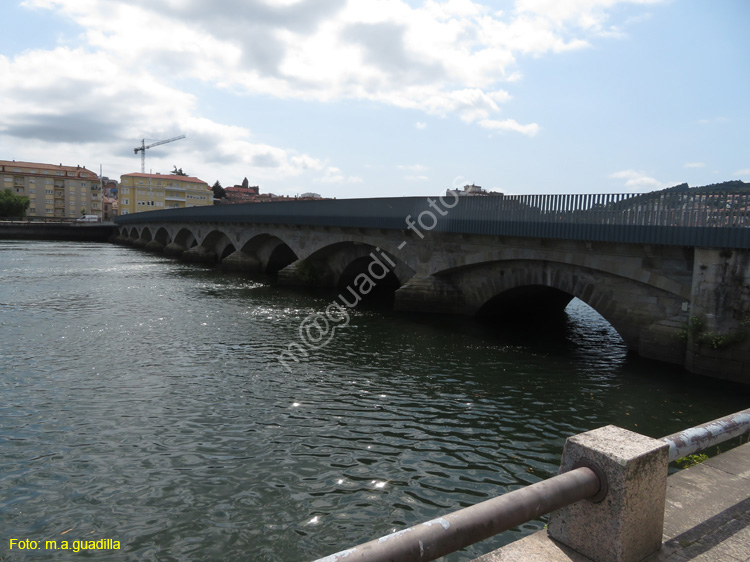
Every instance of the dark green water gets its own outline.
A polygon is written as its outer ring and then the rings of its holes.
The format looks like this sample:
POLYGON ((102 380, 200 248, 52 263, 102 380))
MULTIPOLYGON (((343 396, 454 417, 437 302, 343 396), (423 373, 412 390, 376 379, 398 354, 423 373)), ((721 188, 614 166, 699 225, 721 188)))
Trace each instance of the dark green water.
MULTIPOLYGON (((747 407, 749 393, 719 381, 695 378, 630 356, 608 324, 579 301, 572 302, 561 325, 539 318, 523 329, 458 319, 367 310, 352 311, 349 326, 337 330, 328 344, 288 370, 278 361, 279 353, 298 338, 301 321, 329 305, 331 296, 276 289, 264 284, 112 245, 0 241, 0 559, 223 560, 282 561, 311 560, 555 474, 566 436, 612 423, 656 437, 747 407), (107 539, 120 541, 121 550, 80 553, 44 550, 44 541, 107 539), (33 553, 8 550, 10 538, 42 541, 33 553)), ((465 561, 544 526, 534 522, 449 558, 465 561)))

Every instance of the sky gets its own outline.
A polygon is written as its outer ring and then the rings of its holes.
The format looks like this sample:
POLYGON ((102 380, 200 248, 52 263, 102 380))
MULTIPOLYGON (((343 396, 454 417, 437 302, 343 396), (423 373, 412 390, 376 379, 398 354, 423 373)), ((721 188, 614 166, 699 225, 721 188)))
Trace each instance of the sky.
POLYGON ((213 185, 232 186, 246 178, 263 192, 291 196, 309 192, 339 198, 438 195, 469 183, 509 194, 648 192, 685 182, 695 186, 737 179, 750 181, 750 32, 750 3, 746 0, 482 0, 0 0, 0 159, 85 166, 112 178, 141 170, 134 147, 182 135, 187 137, 146 150, 146 172, 167 174, 176 167, 213 185))

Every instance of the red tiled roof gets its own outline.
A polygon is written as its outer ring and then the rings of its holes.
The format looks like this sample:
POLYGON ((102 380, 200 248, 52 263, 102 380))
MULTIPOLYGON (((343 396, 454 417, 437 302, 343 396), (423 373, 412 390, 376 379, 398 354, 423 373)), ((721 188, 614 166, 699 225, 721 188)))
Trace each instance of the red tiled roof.
POLYGON ((136 177, 156 179, 169 179, 179 181, 186 181, 196 183, 202 183, 208 185, 205 181, 195 177, 178 175, 164 174, 157 174, 135 173, 130 173, 128 174, 124 174, 120 177, 136 177))
POLYGON ((66 166, 42 163, 0 160, 0 166, 9 167, 32 168, 42 170, 48 170, 72 172, 80 172, 85 171, 98 177, 96 173, 81 166, 66 166))

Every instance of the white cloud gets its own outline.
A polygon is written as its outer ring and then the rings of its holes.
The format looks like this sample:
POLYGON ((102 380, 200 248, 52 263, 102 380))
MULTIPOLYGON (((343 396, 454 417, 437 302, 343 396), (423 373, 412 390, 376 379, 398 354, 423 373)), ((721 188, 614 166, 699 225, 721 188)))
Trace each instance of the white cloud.
POLYGON ((508 119, 501 121, 485 119, 479 121, 479 125, 484 128, 494 131, 501 132, 511 131, 521 133, 531 137, 535 136, 539 132, 540 128, 538 124, 534 123, 523 125, 518 123, 512 119, 508 119))
POLYGON ((132 76, 147 72, 165 79, 197 79, 236 91, 309 100, 363 99, 438 115, 455 114, 466 122, 497 130, 510 131, 533 136, 538 130, 537 124, 519 125, 512 119, 498 120, 499 106, 511 97, 501 86, 519 79, 516 59, 519 54, 541 55, 588 47, 590 38, 605 32, 610 10, 622 3, 652 3, 660 0, 517 0, 514 11, 492 11, 485 3, 469 0, 427 1, 416 7, 402 0, 286 0, 282 3, 217 0, 213 3, 139 0, 25 0, 24 6, 56 10, 84 27, 87 45, 107 54, 132 76))
POLYGON ((645 190, 649 189, 653 190, 665 188, 668 184, 652 177, 643 172, 630 169, 612 173, 609 177, 613 179, 625 179, 625 187, 632 190, 645 190))
POLYGON ((429 168, 426 166, 419 164, 414 164, 412 165, 399 165, 396 167, 400 170, 407 170, 415 172, 423 172, 428 170, 429 168))
POLYGON ((429 177, 424 175, 406 175, 408 176, 404 176, 404 179, 408 181, 429 181, 429 177))
POLYGON ((427 123, 423 122, 417 122, 415 125, 417 129, 422 130, 423 130, 427 127, 427 123))
POLYGON ((750 168, 743 168, 745 169, 741 169, 734 172, 734 175, 741 176, 746 176, 744 177, 750 176, 750 168))
POLYGON ((314 180, 315 182, 329 184, 361 183, 363 179, 357 176, 345 176, 339 168, 331 166, 325 168, 324 175, 314 180))
POLYGON ((701 162, 690 162, 692 163, 687 163, 683 166, 686 168, 701 168, 705 167, 705 163, 701 162))
POLYGON ((140 167, 139 159, 133 153, 141 138, 164 139, 185 133, 187 140, 151 149, 146 155, 147 169, 165 172, 181 162, 191 162, 197 169, 190 170, 195 176, 213 172, 217 164, 229 164, 259 178, 296 176, 308 170, 321 170, 324 166, 320 159, 291 150, 250 141, 250 132, 246 128, 225 125, 198 116, 195 97, 165 84, 152 75, 133 69, 127 73, 106 53, 59 47, 50 51, 28 51, 12 59, 0 56, 0 74, 10 78, 0 82, 0 117, 3 152, 23 160, 59 161, 60 154, 71 154, 91 166, 92 156, 111 169, 137 171, 140 167), (98 154, 91 154, 92 147, 96 147, 98 154))

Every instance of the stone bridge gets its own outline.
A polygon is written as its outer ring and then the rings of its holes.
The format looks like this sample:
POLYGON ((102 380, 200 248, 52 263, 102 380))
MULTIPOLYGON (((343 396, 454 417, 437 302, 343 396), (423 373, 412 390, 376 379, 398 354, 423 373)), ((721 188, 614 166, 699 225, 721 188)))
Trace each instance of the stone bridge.
POLYGON ((340 303, 350 307, 375 293, 392 292, 396 310, 471 315, 538 316, 542 323, 547 315, 560 313, 574 296, 582 300, 603 316, 621 336, 628 347, 640 356, 682 366, 694 373, 750 383, 750 236, 742 227, 660 224, 651 216, 646 224, 635 224, 622 208, 590 210, 588 221, 581 219, 579 208, 535 214, 519 222, 518 204, 508 214, 508 200, 446 196, 442 198, 413 198, 265 203, 148 212, 118 217, 116 241, 196 262, 218 264, 223 269, 275 275, 280 285, 338 287, 340 303))

